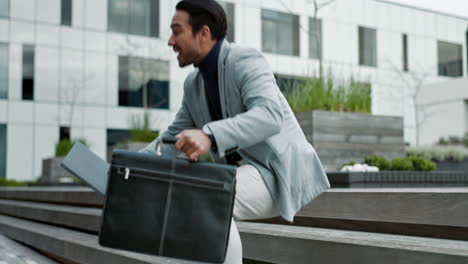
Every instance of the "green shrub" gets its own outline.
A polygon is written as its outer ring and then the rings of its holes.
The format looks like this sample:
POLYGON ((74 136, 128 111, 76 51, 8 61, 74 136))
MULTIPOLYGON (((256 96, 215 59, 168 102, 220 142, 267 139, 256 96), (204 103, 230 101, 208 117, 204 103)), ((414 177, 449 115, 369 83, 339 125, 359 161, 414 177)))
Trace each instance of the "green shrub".
POLYGON ((379 170, 386 170, 390 169, 390 164, 389 162, 385 157, 381 156, 373 155, 369 155, 371 156, 367 156, 364 160, 364 163, 370 166, 374 166, 379 168, 379 170))
POLYGON ((457 136, 449 136, 448 139, 448 143, 451 144, 459 144, 463 141, 457 136))
POLYGON ((410 170, 414 170, 413 164, 411 160, 410 160, 405 157, 401 157, 403 158, 396 158, 392 159, 391 164, 391 170, 403 170, 405 171, 410 170))
POLYGON ((76 142, 80 142, 84 144, 84 145, 88 145, 86 141, 83 139, 78 139, 73 141, 69 141, 71 140, 65 138, 65 139, 60 140, 55 146, 55 156, 58 157, 62 157, 66 156, 76 142))
POLYGON ((442 145, 448 145, 448 141, 444 138, 443 137, 439 138, 439 140, 437 144, 442 145))
POLYGON ((131 128, 132 126, 131 135, 132 137, 128 140, 131 142, 151 142, 158 137, 159 133, 150 130, 150 126, 151 118, 150 112, 145 111, 142 117, 140 115, 136 114, 132 115, 130 118, 131 128))
POLYGON ((73 145, 73 143, 68 139, 62 139, 56 144, 55 149, 56 149, 55 156, 57 157, 61 157, 66 156, 71 149, 73 145))
POLYGON ((131 138, 129 141, 136 142, 151 142, 158 137, 158 134, 159 133, 148 130, 143 130, 133 129, 131 132, 132 137, 131 138))
POLYGON ((288 89, 285 96, 289 104, 294 112, 301 112, 313 110, 337 111, 354 112, 361 112, 370 113, 371 109, 371 84, 356 82, 352 79, 345 85, 335 83, 334 79, 330 75, 327 79, 309 78, 299 83, 292 89, 288 89))
POLYGON ((468 147, 468 133, 464 133, 466 134, 462 137, 454 136, 449 136, 446 138, 443 137, 439 138, 439 140, 437 144, 440 145, 447 146, 445 145, 459 146, 463 146, 468 147))
POLYGON ((371 109, 371 88, 370 84, 366 83, 355 82, 353 79, 351 79, 346 97, 346 103, 347 107, 350 112, 361 112, 370 113, 371 109))
POLYGON ((464 147, 458 146, 432 146, 428 147, 406 147, 406 154, 409 156, 416 156, 435 161, 440 161, 449 160, 460 161, 468 157, 468 149, 464 147))
POLYGON ((431 171, 436 169, 436 164, 430 160, 415 156, 408 156, 407 159, 410 160, 413 166, 414 170, 421 171, 431 171))
POLYGON ((27 181, 23 181, 9 180, 4 178, 0 178, 0 186, 6 186, 13 187, 22 186, 26 186, 32 182, 27 181))
MULTIPOLYGON (((408 156, 406 157, 394 158, 390 163, 384 156, 370 155, 365 158, 363 162, 364 163, 370 166, 374 166, 379 168, 379 170, 404 170, 427 171, 436 170, 436 164, 433 162, 431 160, 416 156, 408 156)), ((353 165, 356 163, 352 161, 351 162, 343 164, 341 168, 347 165, 353 165)))
POLYGON ((464 136, 461 138, 460 139, 460 144, 463 145, 463 146, 468 148, 468 132, 466 132, 464 136))

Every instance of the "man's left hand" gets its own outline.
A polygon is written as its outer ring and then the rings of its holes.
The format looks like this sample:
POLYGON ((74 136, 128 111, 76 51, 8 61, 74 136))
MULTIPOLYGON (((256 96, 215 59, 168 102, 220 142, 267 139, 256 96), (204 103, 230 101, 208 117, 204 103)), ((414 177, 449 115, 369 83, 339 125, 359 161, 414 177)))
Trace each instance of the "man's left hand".
POLYGON ((179 150, 183 152, 188 156, 190 160, 196 160, 200 156, 208 152, 212 145, 210 138, 201 130, 197 129, 193 129, 189 130, 185 130, 175 136, 178 139, 174 146, 179 150))

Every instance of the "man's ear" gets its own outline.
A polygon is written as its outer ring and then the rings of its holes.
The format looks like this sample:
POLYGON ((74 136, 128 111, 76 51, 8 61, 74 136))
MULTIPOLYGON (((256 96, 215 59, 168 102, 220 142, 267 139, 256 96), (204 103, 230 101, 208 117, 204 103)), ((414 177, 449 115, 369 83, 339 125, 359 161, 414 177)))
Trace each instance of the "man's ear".
POLYGON ((204 40, 211 40, 211 33, 210 28, 206 25, 204 25, 200 30, 201 35, 204 40))

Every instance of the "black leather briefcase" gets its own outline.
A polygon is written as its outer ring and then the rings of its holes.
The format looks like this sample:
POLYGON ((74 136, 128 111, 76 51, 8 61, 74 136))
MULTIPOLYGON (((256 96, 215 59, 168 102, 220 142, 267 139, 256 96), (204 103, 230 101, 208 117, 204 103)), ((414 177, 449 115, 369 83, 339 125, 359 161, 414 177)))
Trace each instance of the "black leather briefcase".
POLYGON ((191 162, 185 159, 169 158, 152 154, 133 152, 122 150, 114 150, 111 163, 99 238, 99 243, 103 246, 156 255, 201 261, 223 263, 225 258, 229 236, 233 208, 235 196, 235 179, 236 167, 228 165, 203 162, 191 162))

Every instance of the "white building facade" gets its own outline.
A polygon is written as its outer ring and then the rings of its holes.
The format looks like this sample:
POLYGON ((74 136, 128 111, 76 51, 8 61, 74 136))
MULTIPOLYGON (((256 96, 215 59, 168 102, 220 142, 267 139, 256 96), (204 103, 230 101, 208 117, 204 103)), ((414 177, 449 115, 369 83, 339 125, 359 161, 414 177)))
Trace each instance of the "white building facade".
MULTIPOLYGON (((105 157, 109 144, 131 128, 131 116, 142 115, 144 106, 151 108, 152 130, 165 130, 180 106, 185 77, 193 67, 180 68, 172 51, 167 45, 176 0, 0 0, 0 177, 21 180, 33 180, 41 175, 42 158, 54 156, 55 146, 61 137, 84 138, 98 155, 105 157)), ((414 110, 411 95, 413 87, 407 80, 424 79, 425 84, 467 75, 468 19, 399 5, 377 0, 336 0, 318 12, 319 23, 313 23, 313 5, 308 0, 226 0, 223 4, 229 17, 230 31, 227 39, 238 44, 257 48, 264 53, 275 74, 295 78, 311 77, 318 71, 317 45, 309 33, 318 29, 322 37, 322 56, 325 71, 340 79, 353 79, 371 84, 373 114, 403 116, 405 121, 405 140, 411 143, 415 142, 414 125, 414 110)))
POLYGON ((468 131, 468 78, 457 78, 459 79, 429 84, 423 87, 423 92, 417 99, 417 107, 419 114, 419 142, 423 145, 427 145, 439 141, 440 138, 446 138, 449 136, 463 137, 468 131))

